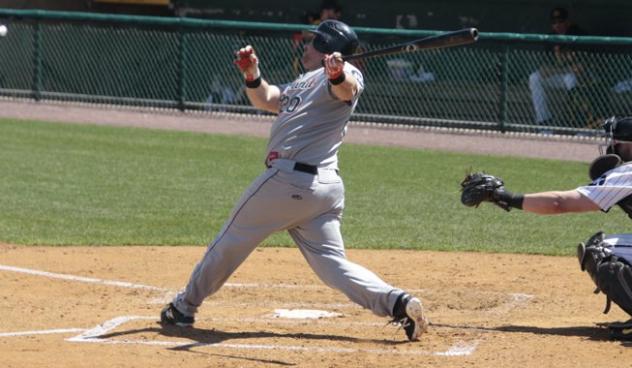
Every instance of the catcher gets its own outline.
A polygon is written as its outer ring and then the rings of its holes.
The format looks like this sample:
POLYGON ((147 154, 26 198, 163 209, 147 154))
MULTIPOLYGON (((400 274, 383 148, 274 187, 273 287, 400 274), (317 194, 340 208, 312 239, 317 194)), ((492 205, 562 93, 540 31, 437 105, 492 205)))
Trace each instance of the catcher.
MULTIPOLYGON (((599 211, 608 212, 611 207, 618 204, 632 220, 632 117, 619 118, 613 117, 603 123, 606 139, 606 152, 592 162, 589 168, 589 176, 592 182, 572 190, 543 192, 524 194, 514 193, 507 191, 501 178, 481 172, 468 174, 461 184, 461 201, 465 206, 476 207, 483 202, 490 202, 507 211, 518 209, 542 215, 547 215, 577 212, 599 211)), ((614 234, 607 236, 602 232, 597 232, 584 243, 578 245, 577 254, 582 271, 587 271, 596 286, 595 293, 603 292, 606 296, 605 314, 610 310, 611 302, 615 303, 627 313, 632 315, 632 234, 614 234)), ((632 340, 632 319, 627 322, 609 324, 608 329, 611 338, 622 340, 632 340)))

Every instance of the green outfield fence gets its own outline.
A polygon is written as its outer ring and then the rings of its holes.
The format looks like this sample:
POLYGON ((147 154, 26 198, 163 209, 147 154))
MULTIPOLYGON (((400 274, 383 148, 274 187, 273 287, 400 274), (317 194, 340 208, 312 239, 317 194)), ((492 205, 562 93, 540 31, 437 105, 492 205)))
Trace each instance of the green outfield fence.
MULTIPOLYGON (((302 47, 292 36, 311 27, 303 25, 44 11, 0 9, 0 21, 9 27, 8 35, 0 39, 0 96, 28 99, 74 101, 193 110, 253 113, 244 93, 244 82, 232 63, 234 50, 251 43, 260 55, 262 74, 273 84, 289 82, 301 71, 298 61, 302 47)), ((609 115, 632 115, 632 38, 493 33, 486 33, 482 24, 479 42, 475 45, 366 59, 357 64, 365 74, 366 90, 352 119, 362 121, 527 132, 554 130, 572 134, 589 132, 609 115), (561 66, 550 49, 556 43, 573 49, 573 60, 561 66), (549 109, 543 122, 537 122, 535 105, 549 109), (556 64, 556 69, 545 76, 543 68, 556 64)), ((356 28, 365 51, 440 33, 435 31, 356 28)))

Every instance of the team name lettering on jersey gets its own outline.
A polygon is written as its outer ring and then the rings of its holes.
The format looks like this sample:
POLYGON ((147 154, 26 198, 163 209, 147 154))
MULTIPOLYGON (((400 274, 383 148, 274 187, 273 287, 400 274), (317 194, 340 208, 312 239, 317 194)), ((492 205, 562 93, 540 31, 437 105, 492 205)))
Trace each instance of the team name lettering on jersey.
POLYGON ((311 78, 305 81, 303 80, 296 81, 290 85, 289 89, 307 89, 312 88, 315 83, 315 78, 311 78))

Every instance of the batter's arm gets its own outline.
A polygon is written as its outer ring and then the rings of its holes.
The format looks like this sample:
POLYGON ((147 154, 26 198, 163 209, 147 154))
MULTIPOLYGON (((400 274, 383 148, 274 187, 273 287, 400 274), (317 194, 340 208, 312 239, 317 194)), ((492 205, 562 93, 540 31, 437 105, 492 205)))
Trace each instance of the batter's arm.
POLYGON ((276 86, 268 84, 261 76, 259 65, 259 60, 252 45, 248 45, 235 53, 235 58, 234 63, 242 73, 245 79, 246 85, 246 93, 252 105, 256 108, 274 113, 279 113, 280 89, 276 86))
POLYGON ((274 113, 278 113, 279 111, 280 89, 275 85, 271 85, 262 79, 260 85, 255 88, 246 88, 246 93, 252 105, 256 108, 274 113))
POLYGON ((327 74, 331 88, 331 92, 339 99, 343 101, 351 101, 358 91, 358 83, 355 77, 350 73, 344 71, 344 62, 341 55, 338 51, 333 53, 334 54, 326 55, 323 61, 326 75, 327 74))
POLYGON ((339 99, 343 101, 351 101, 356 94, 357 94, 358 88, 357 80, 355 78, 352 74, 343 72, 345 73, 345 77, 344 81, 340 84, 331 86, 331 90, 334 95, 339 99))

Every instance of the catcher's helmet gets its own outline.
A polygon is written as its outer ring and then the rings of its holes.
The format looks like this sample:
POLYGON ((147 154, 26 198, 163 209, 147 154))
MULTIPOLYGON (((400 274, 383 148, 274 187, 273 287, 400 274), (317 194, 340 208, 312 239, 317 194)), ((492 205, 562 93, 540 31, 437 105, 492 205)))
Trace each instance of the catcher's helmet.
POLYGON ((348 55, 354 53, 359 44, 358 38, 354 30, 344 23, 336 20, 326 20, 319 25, 316 29, 310 32, 314 33, 313 45, 316 50, 322 53, 329 54, 337 51, 344 55, 348 55))
POLYGON ((612 139, 616 141, 632 142, 632 117, 622 117, 624 118, 611 117, 604 122, 603 127, 605 131, 607 138, 612 139))
POLYGON ((615 149, 616 143, 632 143, 632 117, 626 117, 618 118, 613 116, 605 121, 603 125, 603 128, 605 132, 606 141, 605 143, 607 148, 606 153, 617 153, 615 149))

